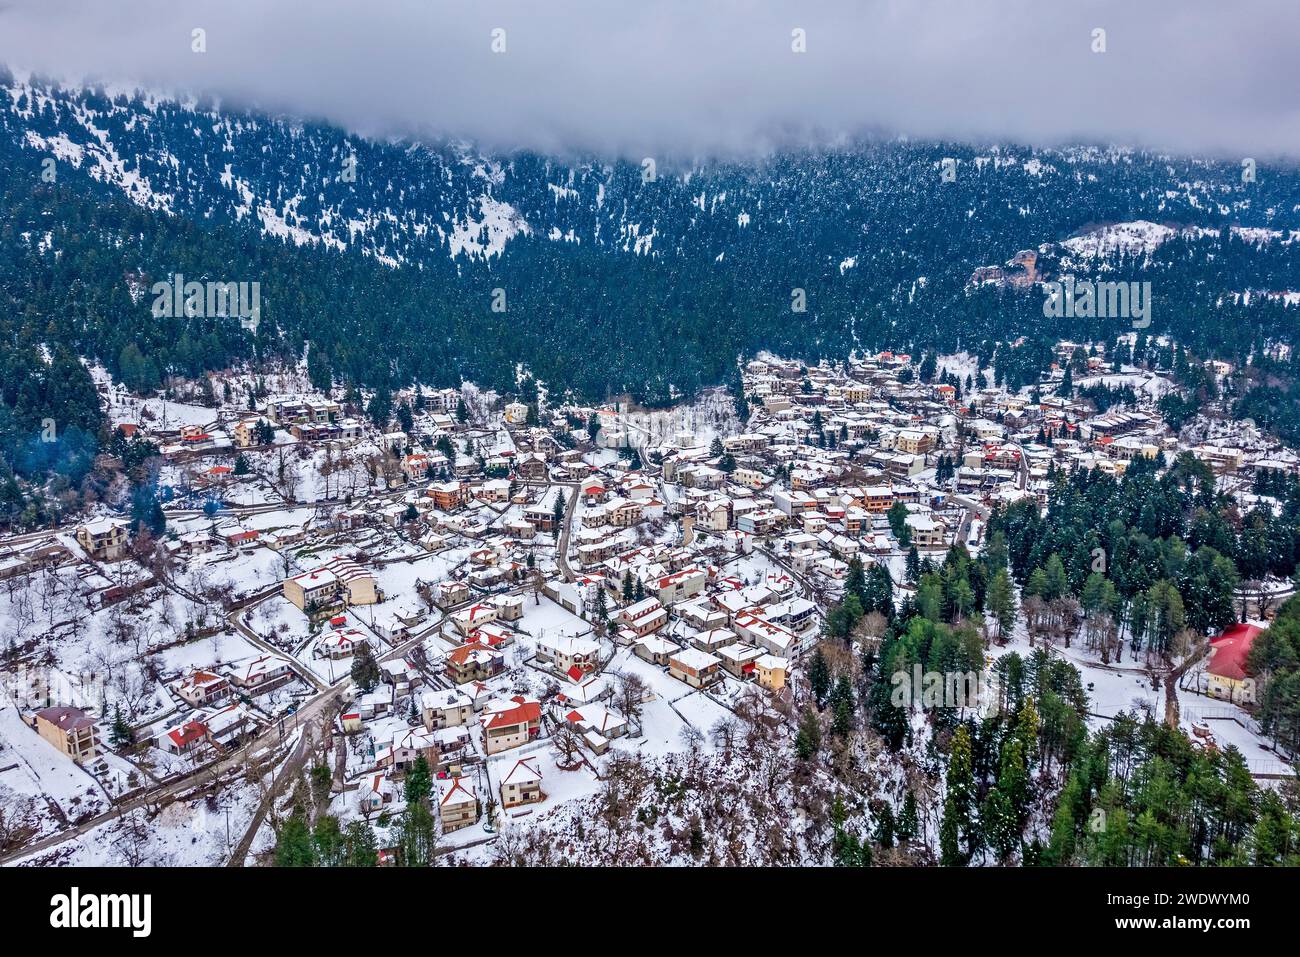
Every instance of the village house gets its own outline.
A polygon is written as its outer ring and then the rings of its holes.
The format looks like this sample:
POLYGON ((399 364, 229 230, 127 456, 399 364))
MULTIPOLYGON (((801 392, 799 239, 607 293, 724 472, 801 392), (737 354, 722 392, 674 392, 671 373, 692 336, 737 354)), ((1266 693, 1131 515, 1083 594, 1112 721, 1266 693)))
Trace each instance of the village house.
POLYGON ((243 663, 226 665, 226 674, 230 684, 250 697, 266 693, 293 680, 294 674, 289 663, 282 658, 264 655, 243 663))
POLYGON ((793 633, 761 616, 748 612, 737 614, 733 621, 732 628, 737 636, 754 645, 762 647, 774 655, 787 656, 798 646, 798 640, 793 633))
POLYGON ((452 770, 453 773, 459 773, 458 765, 474 754, 473 739, 470 728, 466 726, 453 726, 434 730, 432 734, 438 749, 438 763, 435 768, 440 771, 452 770))
POLYGON ((358 791, 358 802, 363 814, 368 815, 380 811, 387 805, 393 802, 395 795, 395 789, 387 774, 382 771, 368 775, 364 778, 358 791))
POLYGON ((726 531, 731 525, 731 501, 726 499, 708 499, 698 503, 695 507, 695 517, 698 528, 702 530, 717 531, 726 531))
POLYGON ((381 679, 384 684, 393 688, 394 696, 398 698, 404 697, 414 689, 424 684, 424 676, 420 671, 411 661, 404 658, 399 657, 392 659, 378 661, 381 679))
POLYGON ((518 695, 508 699, 498 699, 485 705, 481 720, 484 730, 484 750, 489 755, 521 746, 539 735, 541 724, 541 707, 539 702, 518 695))
POLYGON ((718 649, 713 653, 720 661, 723 669, 735 677, 742 680, 750 680, 755 677, 755 661, 765 653, 761 650, 738 642, 733 643, 718 649))
POLYGON ((763 536, 771 534, 781 527, 787 519, 787 514, 778 509, 770 508, 763 508, 750 511, 736 517, 736 529, 751 535, 763 536))
POLYGON ((936 444, 936 437, 934 433, 929 431, 909 430, 902 430, 897 435, 895 441, 895 447, 897 451, 913 455, 922 455, 934 449, 936 444))
POLYGON ((307 612, 310 608, 318 614, 328 614, 340 606, 373 604, 383 599, 373 574, 347 559, 337 558, 316 569, 283 580, 282 589, 283 596, 302 611, 307 612))
POLYGON ((436 737, 432 731, 417 727, 403 729, 395 733, 387 745, 376 753, 376 766, 392 773, 404 773, 423 756, 431 769, 437 767, 440 757, 440 753, 436 737))
POLYGON ((95 721, 81 709, 69 707, 48 707, 35 712, 32 718, 32 726, 42 738, 62 753, 80 764, 84 764, 95 759, 99 754, 99 742, 95 721))
POLYGON ((558 671, 567 673, 576 668, 583 673, 590 673, 597 667, 600 645, 598 641, 587 637, 559 635, 538 638, 536 649, 537 657, 544 662, 551 662, 558 671))
POLYGON ((425 494, 432 499, 435 507, 444 512, 450 512, 459 508, 464 502, 464 489, 461 482, 452 482, 436 483, 429 486, 425 494))
POLYGON ((656 597, 647 597, 641 601, 628 605, 619 612, 617 619, 621 626, 638 638, 642 638, 664 626, 668 620, 668 612, 656 597))
POLYGON ((927 515, 912 513, 907 516, 906 523, 911 532, 913 543, 919 548, 938 548, 943 547, 945 543, 946 527, 943 522, 927 515))
POLYGON ((537 803, 545 799, 545 795, 541 789, 542 774, 539 769, 537 757, 527 757, 518 760, 512 768, 501 779, 500 789, 503 808, 508 809, 526 804, 537 803))
POLYGON ((435 586, 436 602, 439 607, 446 608, 468 600, 470 592, 468 584, 462 581, 448 580, 439 583, 435 586))
POLYGON ((691 567, 656 578, 649 583, 649 589, 664 606, 672 605, 679 601, 688 600, 701 593, 708 579, 708 574, 699 568, 691 567))
POLYGON ((365 635, 355 628, 344 629, 340 628, 320 638, 314 651, 316 657, 338 660, 351 657, 368 646, 368 641, 365 635))
POLYGON ((352 707, 364 721, 382 716, 391 712, 394 705, 392 688, 380 685, 370 692, 362 694, 353 699, 352 707))
POLYGON ((495 604, 479 602, 456 612, 451 616, 451 621, 455 629, 463 636, 467 636, 484 625, 496 621, 499 615, 499 609, 495 604))
POLYGON ((501 673, 505 668, 504 654, 478 643, 471 643, 460 646, 447 655, 445 670, 448 676, 457 684, 463 684, 474 681, 482 681, 501 673))
POLYGON ((226 751, 239 745, 249 733, 256 730, 258 724, 252 713, 240 703, 236 702, 215 710, 200 710, 183 722, 162 732, 155 741, 159 748, 173 754, 188 753, 206 745, 221 751, 226 751))
POLYGON ((603 506, 609 524, 618 528, 630 527, 642 520, 643 503, 632 499, 613 499, 603 506))
POLYGON ((188 719, 177 725, 166 729, 157 736, 156 744, 159 749, 174 755, 186 754, 207 745, 208 729, 200 720, 188 719))
POLYGON ((443 834, 476 824, 479 815, 477 795, 473 782, 463 777, 453 777, 436 781, 439 792, 438 804, 443 834))
POLYGON ((668 662, 669 674, 695 688, 708 687, 722 678, 721 661, 713 655, 695 648, 686 648, 669 656, 668 662))
POLYGON ((516 594, 494 596, 488 600, 497 609, 497 620, 504 622, 515 622, 522 619, 524 612, 524 596, 516 594))
POLYGON ((467 725, 473 718, 473 700, 459 688, 443 689, 439 688, 422 691, 420 700, 422 717, 425 728, 431 731, 449 727, 467 725))
POLYGON ((232 429, 232 434, 237 447, 243 449, 249 448, 257 444, 256 437, 256 431, 259 424, 266 420, 259 418, 251 417, 240 420, 232 429))
POLYGON ((756 678, 759 686, 769 691, 776 692, 782 690, 785 686, 790 663, 787 658, 769 654, 765 654, 754 660, 756 678))
POLYGON ((667 666, 669 657, 673 654, 681 650, 680 645, 656 635, 650 635, 638 640, 633 646, 633 653, 644 660, 659 666, 667 666))
POLYGON ((202 669, 196 669, 173 682, 170 687, 179 696, 192 707, 201 708, 230 694, 230 685, 227 678, 214 672, 202 669))
POLYGON ((115 519, 102 519, 78 526, 76 530, 76 541, 92 559, 100 561, 117 561, 125 557, 128 543, 128 526, 126 522, 115 519))
POLYGON ((603 754, 607 748, 610 739, 624 736, 628 731, 628 723, 626 719, 599 702, 592 702, 561 711, 560 717, 582 735, 584 743, 596 754, 603 754))
POLYGON ((1207 680, 1207 692, 1210 696, 1240 704, 1255 703, 1255 681, 1245 670, 1246 661, 1253 643, 1264 630, 1252 624, 1235 624, 1210 641, 1210 661, 1206 668, 1207 680))

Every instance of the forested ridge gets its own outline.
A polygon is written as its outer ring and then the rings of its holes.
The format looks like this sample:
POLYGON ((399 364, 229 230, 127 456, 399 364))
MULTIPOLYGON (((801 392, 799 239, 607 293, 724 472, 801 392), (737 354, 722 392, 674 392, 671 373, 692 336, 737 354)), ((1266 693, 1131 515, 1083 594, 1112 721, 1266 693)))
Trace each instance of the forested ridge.
MULTIPOLYGON (((1239 292, 1300 290, 1296 169, 1261 166, 1256 183, 1242 183, 1240 165, 1111 149, 1040 150, 899 141, 864 142, 834 151, 779 154, 750 164, 657 162, 652 178, 639 162, 480 155, 462 143, 371 142, 329 126, 158 98, 72 88, 0 72, 0 372, 5 375, 3 440, 11 463, 45 417, 93 426, 93 417, 36 365, 50 355, 96 359, 137 392, 236 363, 298 361, 310 345, 318 375, 366 388, 392 389, 416 380, 438 387, 468 380, 509 391, 522 365, 552 390, 595 400, 625 393, 657 405, 734 378, 737 358, 764 349, 807 360, 842 356, 855 348, 978 352, 1012 388, 1036 381, 1058 337, 1112 339, 1123 327, 1117 319, 1044 319, 1040 292, 969 282, 975 270, 1106 223, 1144 219, 1219 232, 1179 234, 1151 250, 1073 264, 1109 278, 1151 279, 1155 301, 1149 333, 1171 332, 1196 355, 1245 360, 1266 341, 1291 336, 1297 313, 1280 298, 1239 292), (189 280, 259 282, 262 320, 254 336, 228 318, 152 316, 150 286, 178 274, 189 280), (1275 238, 1251 240, 1225 227, 1235 224, 1274 231, 1275 238), (940 178, 945 156, 959 161, 955 183, 940 178), (807 312, 790 311, 794 289, 806 292, 807 312)), ((1242 400, 1240 412, 1286 434, 1300 433, 1290 362, 1242 400)), ((1040 261, 1051 270, 1058 252, 1048 249, 1040 261)), ((84 380, 70 394, 87 398, 84 380)))

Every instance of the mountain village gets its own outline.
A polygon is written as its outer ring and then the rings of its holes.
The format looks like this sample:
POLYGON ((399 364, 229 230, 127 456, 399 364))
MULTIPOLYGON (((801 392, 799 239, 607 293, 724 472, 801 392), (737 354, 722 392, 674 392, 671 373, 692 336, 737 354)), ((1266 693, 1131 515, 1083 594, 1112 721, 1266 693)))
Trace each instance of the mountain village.
MULTIPOLYGON (((1166 375, 1111 363, 1103 343, 1060 343, 1052 379, 1016 393, 998 387, 969 355, 940 357, 929 375, 917 376, 915 357, 888 352, 810 367, 764 354, 742 366, 743 399, 718 390, 675 410, 553 403, 537 385, 509 398, 474 389, 403 389, 378 425, 357 396, 313 392, 299 373, 266 380, 219 374, 140 400, 98 371, 95 377, 113 425, 124 441, 157 446, 159 526, 136 533, 110 488, 96 518, 0 541, 0 612, 5 700, 0 711, 0 854, 5 862, 256 864, 274 846, 277 812, 304 778, 338 820, 374 827, 380 863, 390 861, 408 775, 428 773, 440 852, 450 861, 486 860, 494 843, 594 794, 622 754, 656 758, 733 748, 743 726, 762 724, 788 737, 808 689, 807 664, 854 569, 885 569, 896 602, 915 592, 917 561, 940 562, 954 545, 979 554, 991 510, 1028 498, 1045 507, 1053 474, 1091 468, 1119 476, 1135 461, 1192 453, 1245 508, 1259 502, 1253 481, 1263 471, 1297 474, 1300 460, 1245 422, 1203 421, 1191 443, 1165 425, 1155 402, 1175 387, 1166 375), (1136 406, 1103 414, 1075 391, 1096 384, 1133 389, 1136 406)), ((1261 779, 1287 772, 1253 723, 1241 661, 1292 583, 1268 579, 1238 589, 1246 624, 1218 637, 1177 683, 1184 725, 1204 747, 1235 744, 1261 779)), ((1036 639, 1083 670, 1098 722, 1136 703, 1165 714, 1163 676, 1122 654, 1104 664, 1041 633, 1036 639)), ((867 614, 852 633, 857 646, 877 641, 884 620, 867 614)), ((1019 619, 1010 646, 1031 649, 1036 638, 1019 619)))

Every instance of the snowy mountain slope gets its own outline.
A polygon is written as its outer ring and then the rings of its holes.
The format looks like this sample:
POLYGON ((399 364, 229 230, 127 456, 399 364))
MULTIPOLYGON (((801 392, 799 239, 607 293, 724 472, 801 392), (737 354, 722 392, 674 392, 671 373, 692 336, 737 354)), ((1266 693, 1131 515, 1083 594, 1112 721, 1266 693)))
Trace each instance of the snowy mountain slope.
POLYGON ((629 392, 655 404, 728 380, 738 356, 765 349, 813 360, 859 348, 954 352, 1023 335, 1049 336, 1031 281, 1005 283, 999 262, 1018 251, 1040 250, 1039 272, 1069 269, 1161 277, 1156 326, 1174 316, 1199 315, 1187 339, 1204 351, 1239 347, 1238 323, 1208 310, 1247 310, 1264 337, 1285 331, 1284 303, 1232 293, 1300 288, 1294 237, 1300 229, 1300 172, 1261 167, 1258 183, 1244 183, 1236 164, 1091 146, 1058 150, 874 140, 825 151, 780 153, 750 163, 658 160, 650 177, 639 160, 483 153, 465 142, 370 141, 334 127, 154 94, 64 88, 0 72, 0 233, 21 269, 11 280, 10 308, 36 297, 78 352, 114 366, 126 344, 187 375, 249 354, 228 329, 141 324, 149 283, 180 271, 192 278, 258 280, 262 285, 264 351, 297 356, 312 341, 334 369, 357 383, 473 380, 508 389, 521 362, 558 388, 573 387, 595 397, 629 392), (93 287, 95 323, 69 325, 65 316, 82 314, 71 278, 93 287), (508 290, 509 314, 485 311, 493 289, 508 290), (956 160, 956 181, 941 178, 945 157, 956 160), (72 301, 48 302, 47 288, 72 301), (78 261, 58 266, 67 249, 78 261))

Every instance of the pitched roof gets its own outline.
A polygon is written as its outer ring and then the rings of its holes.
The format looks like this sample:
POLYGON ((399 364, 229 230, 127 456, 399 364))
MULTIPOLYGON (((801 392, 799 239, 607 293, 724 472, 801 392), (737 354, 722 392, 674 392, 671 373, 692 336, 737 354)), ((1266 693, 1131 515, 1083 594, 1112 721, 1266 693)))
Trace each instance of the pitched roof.
POLYGON ((78 730, 94 726, 94 721, 79 709, 68 707, 51 707, 36 711, 37 715, 64 731, 78 730))
POLYGON ((526 757, 518 760, 512 769, 502 779, 502 784, 521 783, 541 780, 542 776, 535 757, 526 757))
POLYGON ((492 713, 484 716, 483 723, 486 728, 496 728, 540 721, 541 707, 539 702, 519 699, 517 704, 513 707, 492 713))
POLYGON ((1227 679, 1240 681, 1247 677, 1244 666, 1254 640, 1264 630, 1256 626, 1248 624, 1238 624, 1226 630, 1219 636, 1211 640, 1211 659, 1207 669, 1211 674, 1227 679))

